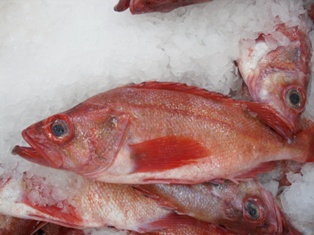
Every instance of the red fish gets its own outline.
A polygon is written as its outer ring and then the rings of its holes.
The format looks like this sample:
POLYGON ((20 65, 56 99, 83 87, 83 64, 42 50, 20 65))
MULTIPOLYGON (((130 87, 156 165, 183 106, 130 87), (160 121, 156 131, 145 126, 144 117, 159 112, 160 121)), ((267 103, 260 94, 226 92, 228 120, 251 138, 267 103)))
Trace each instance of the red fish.
POLYGON ((161 205, 174 210, 181 214, 186 214, 199 220, 223 226, 229 230, 238 234, 285 234, 292 229, 287 222, 280 209, 276 204, 273 196, 269 191, 265 190, 258 180, 252 180, 245 182, 241 182, 238 184, 225 180, 221 180, 221 182, 213 182, 195 185, 169 185, 165 184, 145 185, 140 185, 136 186, 139 190, 161 204, 161 205))
POLYGON ((114 7, 114 10, 119 12, 127 9, 130 8, 130 12, 133 14, 139 14, 151 12, 168 12, 175 9, 179 7, 185 6, 193 4, 202 3, 211 1, 213 0, 119 0, 118 4, 114 7))
POLYGON ((173 212, 160 207, 155 201, 146 197, 130 186, 126 185, 105 184, 105 183, 89 181, 78 176, 72 176, 75 180, 69 180, 69 175, 58 175, 54 178, 62 177, 66 180, 76 184, 68 183, 65 188, 61 188, 50 182, 44 177, 26 174, 21 178, 10 178, 5 180, 5 184, 0 190, 0 213, 16 217, 33 220, 38 220, 78 229, 87 228, 105 228, 108 226, 112 226, 118 229, 130 230, 140 232, 145 232, 154 231, 167 228, 173 228, 184 224, 191 225, 195 224, 197 221, 191 217, 178 215, 173 212))
POLYGON ((250 112, 247 108, 258 108, 261 104, 249 102, 237 101, 219 94, 178 83, 166 83, 150 82, 136 85, 132 84, 107 91, 90 98, 84 102, 65 112, 54 115, 29 127, 21 133, 23 137, 31 147, 23 147, 17 146, 13 149, 13 153, 39 164, 75 172, 84 176, 106 182, 136 184, 161 183, 169 183, 190 184, 203 182, 218 178, 242 178, 255 176, 256 174, 270 170, 275 166, 271 161, 287 159, 305 162, 314 161, 314 126, 307 129, 297 134, 296 139, 289 144, 273 131, 258 120, 255 114, 250 112))
POLYGON ((240 72, 247 86, 253 101, 267 104, 271 107, 264 112, 252 109, 258 113, 259 118, 285 138, 292 139, 299 129, 299 119, 305 108, 308 83, 311 76, 311 65, 312 47, 309 35, 309 27, 303 16, 300 16, 300 25, 292 27, 288 27, 284 24, 279 24, 274 32, 266 35, 262 34, 258 38, 251 46, 244 48, 238 62, 240 72))

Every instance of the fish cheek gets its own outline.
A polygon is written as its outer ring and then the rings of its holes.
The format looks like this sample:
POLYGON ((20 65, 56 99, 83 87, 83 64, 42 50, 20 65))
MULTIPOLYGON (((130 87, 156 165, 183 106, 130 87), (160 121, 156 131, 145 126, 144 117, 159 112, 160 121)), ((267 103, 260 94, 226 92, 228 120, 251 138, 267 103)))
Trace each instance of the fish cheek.
POLYGON ((109 115, 102 121, 96 121, 93 128, 93 132, 90 141, 94 150, 94 158, 92 160, 108 167, 112 164, 117 154, 120 149, 125 138, 125 135, 127 131, 129 122, 129 116, 125 114, 121 114, 117 115, 109 115))

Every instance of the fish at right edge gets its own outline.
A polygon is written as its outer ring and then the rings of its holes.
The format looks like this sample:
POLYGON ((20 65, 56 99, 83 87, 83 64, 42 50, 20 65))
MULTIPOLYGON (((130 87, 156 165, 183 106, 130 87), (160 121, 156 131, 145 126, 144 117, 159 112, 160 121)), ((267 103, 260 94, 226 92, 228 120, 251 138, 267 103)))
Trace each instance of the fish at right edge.
POLYGON ((211 182, 195 185, 169 185, 165 184, 143 185, 136 185, 134 187, 163 206, 179 213, 191 216, 199 220, 214 224, 219 225, 237 234, 253 234, 257 235, 276 234, 300 234, 288 222, 280 208, 276 203, 272 194, 264 188, 258 180, 254 179, 236 183, 227 180, 215 180, 211 182))

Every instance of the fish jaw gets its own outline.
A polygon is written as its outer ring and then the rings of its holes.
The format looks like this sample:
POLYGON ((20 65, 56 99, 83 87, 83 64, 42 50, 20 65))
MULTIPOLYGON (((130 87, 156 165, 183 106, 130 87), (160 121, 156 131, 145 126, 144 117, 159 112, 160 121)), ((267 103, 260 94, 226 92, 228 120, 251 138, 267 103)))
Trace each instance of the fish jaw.
POLYGON ((38 135, 36 131, 39 125, 37 124, 36 124, 22 131, 22 136, 24 139, 31 147, 29 147, 15 146, 12 151, 12 154, 21 156, 22 157, 29 161, 46 166, 55 168, 59 168, 62 166, 63 162, 62 156, 58 153, 54 151, 53 158, 46 156, 48 155, 44 152, 52 152, 44 145, 39 146, 41 142, 42 143, 45 143, 45 137, 40 137, 43 135, 38 135), (36 139, 32 138, 36 136, 36 139))

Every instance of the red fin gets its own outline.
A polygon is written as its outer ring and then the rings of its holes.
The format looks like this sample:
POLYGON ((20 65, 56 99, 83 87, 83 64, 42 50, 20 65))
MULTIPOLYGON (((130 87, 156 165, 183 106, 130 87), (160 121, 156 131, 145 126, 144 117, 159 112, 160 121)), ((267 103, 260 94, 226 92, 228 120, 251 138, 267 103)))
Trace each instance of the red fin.
POLYGON ((215 100, 232 100, 233 102, 237 102, 234 100, 227 96, 216 92, 212 92, 205 89, 199 88, 194 86, 190 86, 183 83, 166 82, 162 82, 152 81, 150 82, 145 82, 138 84, 132 84, 125 86, 128 87, 137 88, 154 89, 158 89, 175 91, 187 93, 192 94, 206 98, 209 98, 215 100))
POLYGON ((249 110, 257 114, 258 118, 274 130, 281 136, 286 139, 291 140, 292 140, 296 131, 293 126, 290 125, 282 119, 281 115, 270 106, 267 104, 263 103, 249 102, 245 102, 249 110))
POLYGON ((119 0, 119 2, 118 2, 116 6, 115 4, 114 10, 118 12, 124 11, 129 8, 130 2, 130 0, 119 0))
POLYGON ((252 169, 247 170, 249 171, 244 172, 239 175, 235 176, 237 177, 234 178, 239 179, 256 178, 258 174, 260 174, 271 171, 277 166, 276 161, 271 161, 273 162, 265 162, 260 164, 252 169))
POLYGON ((150 184, 152 185, 146 184, 142 184, 144 185, 133 185, 132 187, 140 192, 147 197, 152 199, 156 201, 159 205, 166 209, 171 210, 177 210, 177 207, 173 204, 172 204, 170 200, 166 200, 168 199, 166 195, 165 199, 166 198, 165 200, 161 191, 161 194, 158 189, 158 184, 150 184))
POLYGON ((36 225, 29 234, 29 235, 33 235, 34 234, 48 223, 43 221, 38 221, 36 225))
POLYGON ((47 184, 43 183, 46 178, 35 176, 28 178, 25 173, 23 176, 23 183, 25 187, 24 194, 21 199, 21 202, 38 211, 42 213, 28 214, 31 216, 43 221, 50 222, 65 226, 78 227, 83 226, 83 221, 79 213, 76 212, 76 208, 67 201, 66 200, 60 201, 54 200, 51 194, 52 188, 54 186, 47 184), (50 204, 44 202, 40 202, 44 205, 40 205, 32 200, 34 198, 30 196, 32 191, 36 191, 37 195, 36 200, 39 198, 45 198, 48 202, 50 198, 51 200, 50 204))
POLYGON ((195 162, 199 159, 209 156, 209 151, 203 146, 198 142, 194 140, 181 137, 173 136, 164 137, 147 141, 137 144, 130 145, 131 151, 131 155, 134 161, 135 165, 134 173, 136 172, 162 171, 187 165, 191 164, 195 162))
POLYGON ((77 214, 75 208, 71 205, 67 203, 64 201, 62 202, 63 206, 61 207, 56 206, 58 205, 48 205, 42 206, 38 205, 34 205, 26 198, 24 198, 22 202, 37 210, 54 218, 53 220, 42 217, 35 214, 35 215, 30 214, 30 216, 36 217, 42 220, 54 223, 65 226, 78 227, 82 227, 83 223, 81 216, 77 214), (64 211, 65 206, 67 211, 67 212, 64 211))
POLYGON ((156 221, 151 222, 142 226, 139 228, 140 232, 151 231, 155 231, 163 229, 172 228, 178 228, 182 226, 190 225, 194 225, 198 223, 198 220, 195 219, 191 217, 183 215, 179 215, 175 213, 171 213, 166 216, 156 221))

